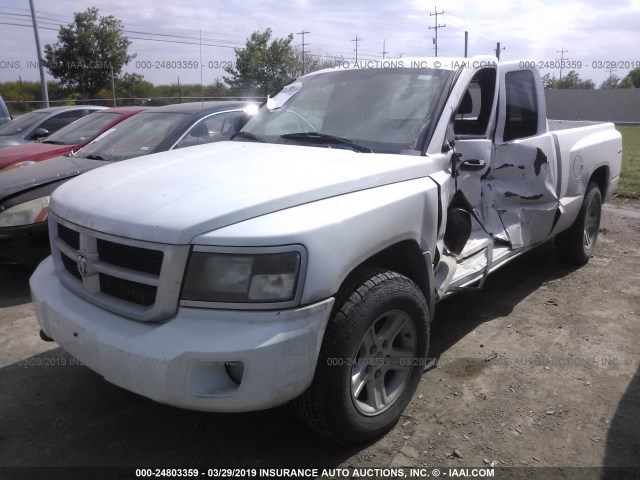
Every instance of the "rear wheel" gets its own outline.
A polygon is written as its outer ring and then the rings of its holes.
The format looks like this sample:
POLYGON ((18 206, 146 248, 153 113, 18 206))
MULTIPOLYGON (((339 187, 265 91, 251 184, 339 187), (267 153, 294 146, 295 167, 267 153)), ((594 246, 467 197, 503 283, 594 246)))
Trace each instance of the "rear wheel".
POLYGON ((577 218, 572 226, 567 230, 557 235, 555 241, 556 249, 561 259, 569 263, 576 265, 582 265, 586 264, 593 253, 597 240, 600 224, 602 204, 602 199, 600 191, 596 183, 590 182, 588 186, 577 218))
POLYGON ((429 335, 429 319, 426 301, 421 291, 410 279, 394 272, 366 269, 348 280, 338 297, 323 341, 313 382, 309 390, 294 402, 297 412, 313 429, 333 440, 348 443, 362 442, 382 435, 394 426, 413 395, 421 378, 423 361, 427 354, 429 335))

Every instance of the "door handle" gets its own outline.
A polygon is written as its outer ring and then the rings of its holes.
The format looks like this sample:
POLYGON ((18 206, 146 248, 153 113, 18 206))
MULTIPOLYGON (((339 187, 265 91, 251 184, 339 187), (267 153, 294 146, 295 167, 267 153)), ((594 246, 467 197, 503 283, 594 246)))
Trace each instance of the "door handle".
POLYGON ((483 170, 486 166, 485 161, 476 159, 471 159, 469 160, 465 160, 461 162, 459 166, 459 170, 466 171, 478 171, 483 170))

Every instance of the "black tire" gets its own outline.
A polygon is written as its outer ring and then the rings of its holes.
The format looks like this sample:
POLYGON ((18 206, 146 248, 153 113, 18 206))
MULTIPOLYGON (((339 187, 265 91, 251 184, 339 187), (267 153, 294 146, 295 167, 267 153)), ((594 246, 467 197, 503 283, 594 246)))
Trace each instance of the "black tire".
POLYGON ((557 253, 560 259, 567 263, 575 265, 583 265, 587 263, 592 255, 597 242, 598 233, 600 224, 602 205, 602 198, 601 193, 598 187, 595 183, 589 182, 579 213, 574 223, 570 228, 556 236, 555 241, 555 245, 557 253))
POLYGON ((426 301, 420 289, 408 278, 398 273, 376 269, 367 269, 359 272, 348 279, 338 296, 324 336, 312 385, 304 394, 294 401, 295 410, 310 427, 331 440, 343 443, 359 443, 378 437, 393 428, 411 399, 420 381, 429 343, 429 315, 426 301))

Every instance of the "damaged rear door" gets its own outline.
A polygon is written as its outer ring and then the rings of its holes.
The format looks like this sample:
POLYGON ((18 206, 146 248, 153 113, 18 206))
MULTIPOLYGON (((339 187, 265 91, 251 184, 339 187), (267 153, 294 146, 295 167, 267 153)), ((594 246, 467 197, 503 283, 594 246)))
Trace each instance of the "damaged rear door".
POLYGON ((559 203, 556 186, 557 174, 557 161, 553 137, 547 130, 544 92, 537 72, 519 69, 517 62, 499 65, 500 85, 499 113, 495 136, 495 148, 489 178, 495 207, 506 231, 512 248, 519 248, 537 244, 548 239, 557 216, 559 203))

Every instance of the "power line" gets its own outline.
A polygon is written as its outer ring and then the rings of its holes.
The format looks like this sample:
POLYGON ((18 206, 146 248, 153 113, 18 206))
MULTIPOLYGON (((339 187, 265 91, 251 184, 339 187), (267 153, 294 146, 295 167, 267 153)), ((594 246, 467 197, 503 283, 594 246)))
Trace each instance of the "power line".
MULTIPOLYGON (((4 25, 19 26, 23 27, 32 28, 33 26, 29 24, 29 25, 20 24, 5 22, 0 22, 0 24, 4 25)), ((40 29, 57 31, 59 29, 54 28, 44 27, 40 27, 40 29)))
MULTIPOLYGON (((200 45, 200 42, 192 42, 173 40, 166 40, 154 38, 147 38, 131 36, 127 36, 127 38, 131 39, 147 41, 152 41, 166 43, 184 44, 191 45, 200 45)), ((223 48, 228 48, 232 49, 237 47, 228 45, 224 45, 209 43, 202 43, 202 46, 216 47, 223 48)), ((18 26, 23 27, 32 28, 32 25, 26 24, 22 24, 6 22, 0 22, 0 24, 5 25, 18 26)), ((59 29, 55 28, 40 26, 39 29, 55 31, 59 31, 59 29)), ((209 39, 209 41, 219 41, 214 39, 209 39)), ((199 40, 196 38, 190 38, 194 40, 199 40)), ((147 34, 145 32, 140 32, 138 33, 147 34)), ((130 32, 122 30, 125 33, 130 32)), ((157 35, 155 34, 148 34, 149 35, 157 35)))
POLYGON ((129 36, 126 38, 138 40, 159 42, 168 43, 180 44, 193 45, 197 45, 213 47, 234 49, 237 48, 232 46, 226 45, 221 45, 205 43, 170 40, 147 38, 129 36))
MULTIPOLYGON (((153 38, 148 38, 133 36, 128 36, 129 39, 136 40, 166 43, 190 45, 200 45, 200 42, 192 42, 176 40, 172 40, 153 38)), ((222 45, 210 43, 203 43, 208 39, 204 38, 201 46, 225 48, 231 49, 236 47, 228 45, 222 45)), ((335 52, 327 51, 322 53, 324 53, 326 57, 336 59, 343 58, 345 56, 335 52)), ((19 26, 19 27, 32 28, 32 25, 28 24, 22 24, 10 22, 4 22, 0 21, 0 25, 19 26)), ((375 56, 371 55, 362 55, 362 50, 358 49, 358 58, 366 60, 375 60, 375 56)), ((60 31, 58 28, 54 28, 42 26, 38 26, 40 30, 60 31)), ((347 57, 347 59, 352 59, 355 57, 347 57)), ((358 42, 362 39, 358 38, 358 42)), ((190 37, 196 40, 196 38, 190 37)), ((306 42, 305 45, 309 45, 306 42)))
MULTIPOLYGON (((73 23, 75 18, 68 16, 40 10, 36 13, 38 20, 48 20, 54 22, 54 25, 61 25, 61 22, 73 23), (43 14, 49 15, 49 17, 42 15, 43 14), (52 17, 59 17, 57 18, 50 18, 52 17)), ((158 29, 191 32, 197 32, 196 30, 170 27, 154 26, 135 24, 127 22, 123 22, 125 27, 123 31, 127 29, 127 27, 138 27, 158 29)), ((226 43, 234 43, 240 45, 244 45, 244 42, 236 40, 210 39, 203 36, 203 40, 211 40, 226 43)), ((232 37, 247 38, 243 35, 233 34, 222 32, 211 32, 218 36, 230 36, 232 37)), ((136 32, 133 33, 171 37, 172 35, 159 33, 143 32, 136 32)), ((18 16, 31 17, 27 14, 20 14, 8 12, 0 12, 0 14, 18 16)), ((21 9, 9 7, 0 7, 4 9, 9 9, 24 12, 28 12, 28 9, 21 9)), ((191 36, 186 38, 195 40, 200 37, 191 36)), ((173 35, 176 38, 183 37, 179 35, 173 35)), ((203 35, 209 32, 203 31, 203 35)))
MULTIPOLYGON (((138 27, 150 28, 167 30, 191 32, 195 32, 197 30, 175 27, 167 27, 155 25, 151 26, 148 25, 136 24, 129 22, 123 22, 125 26, 138 27)), ((45 14, 54 17, 59 17, 59 19, 52 18, 48 18, 48 20, 52 20, 58 22, 62 21, 72 23, 74 22, 74 17, 72 16, 55 13, 42 10, 39 10, 37 14, 39 19, 44 17, 40 14, 45 14)), ((230 36, 233 37, 246 38, 245 35, 234 34, 223 32, 215 32, 216 35, 230 36)), ((18 11, 23 11, 28 12, 28 9, 24 9, 9 7, 0 7, 18 11)), ((207 31, 203 30, 203 33, 208 33, 207 31)))
POLYGON ((26 17, 32 17, 28 14, 23 14, 7 12, 0 12, 0 14, 5 15, 15 16, 26 17))
POLYGON ((429 12, 429 16, 435 16, 435 26, 433 27, 429 26, 428 29, 434 29, 435 31, 435 38, 434 42, 435 48, 435 57, 439 56, 438 55, 438 29, 446 27, 446 23, 442 25, 438 24, 438 15, 440 15, 444 14, 444 11, 438 12, 436 7, 434 7, 434 13, 429 12))
MULTIPOLYGON (((147 32, 142 30, 130 30, 126 28, 122 31, 127 35, 129 39, 134 40, 185 45, 200 45, 200 38, 186 35, 177 35, 147 32)), ((217 38, 207 38, 203 36, 202 41, 202 46, 208 47, 232 49, 233 48, 242 46, 246 43, 237 41, 217 38)), ((361 49, 359 45, 361 38, 357 37, 358 42, 356 60, 374 60, 378 58, 379 53, 372 50, 361 49)), ((38 26, 40 30, 59 31, 60 23, 54 18, 48 18, 45 20, 43 16, 38 14, 38 18, 42 20, 43 25, 38 26), (45 25, 54 25, 57 27, 49 27, 45 25)), ((4 19, 0 17, 0 25, 8 25, 28 28, 32 28, 31 24, 24 23, 19 23, 23 19, 4 19)), ((331 51, 325 51, 324 54, 329 58, 344 58, 350 60, 354 60, 353 56, 343 54, 331 51)), ((333 50, 346 50, 346 48, 341 46, 324 44, 315 44, 318 46, 323 46, 331 48, 333 50)), ((306 48, 309 45, 305 40, 305 58, 308 52, 306 48)), ((215 35, 231 35, 219 32, 215 35)), ((175 29, 185 31, 194 31, 186 29, 175 29)), ((59 16, 56 13, 51 16, 59 16)), ((28 21, 25 17, 24 22, 28 21)), ((133 25, 127 23, 124 25, 133 25)))

